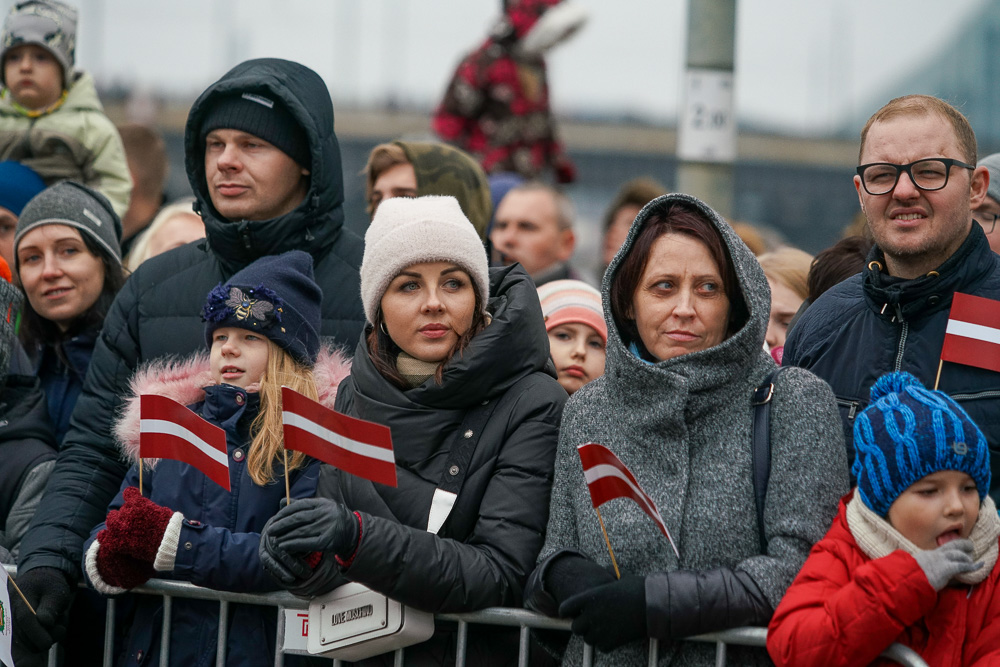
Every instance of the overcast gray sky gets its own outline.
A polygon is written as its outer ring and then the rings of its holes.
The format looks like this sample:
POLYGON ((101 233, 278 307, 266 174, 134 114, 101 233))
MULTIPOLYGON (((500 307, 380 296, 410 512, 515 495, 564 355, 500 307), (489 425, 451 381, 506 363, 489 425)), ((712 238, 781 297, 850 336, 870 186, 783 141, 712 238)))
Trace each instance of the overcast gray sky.
MULTIPOLYGON (((402 102, 430 106, 437 101, 460 55, 479 44, 499 12, 500 0, 76 0, 81 13, 77 62, 104 83, 121 80, 150 90, 194 96, 236 62, 252 57, 273 56, 297 60, 317 70, 327 80, 336 104, 369 105, 393 97, 402 102)), ((737 117, 801 132, 820 131, 839 121, 845 112, 872 112, 885 101, 878 93, 888 82, 912 70, 921 55, 954 39, 964 23, 985 7, 1000 12, 1000 0, 739 0, 737 24, 737 117)), ((632 112, 659 122, 677 117, 686 43, 687 0, 574 0, 590 11, 590 22, 574 40, 555 49, 549 59, 553 105, 557 113, 632 112)), ((5 11, 14 3, 4 0, 0 3, 5 11)))

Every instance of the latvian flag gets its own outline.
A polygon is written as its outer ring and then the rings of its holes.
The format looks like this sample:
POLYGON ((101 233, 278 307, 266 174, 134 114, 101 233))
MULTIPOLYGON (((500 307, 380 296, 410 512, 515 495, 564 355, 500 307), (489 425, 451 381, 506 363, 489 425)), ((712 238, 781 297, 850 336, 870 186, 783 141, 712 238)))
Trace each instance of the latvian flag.
POLYGON ((347 416, 330 409, 286 387, 282 387, 284 436, 286 449, 300 451, 344 471, 365 479, 392 487, 397 487, 396 470, 390 429, 383 425, 347 416))
POLYGON ((206 421, 184 406, 166 397, 146 394, 140 396, 140 458, 164 458, 181 461, 193 466, 228 491, 231 490, 225 430, 206 421))
POLYGON ((1000 301, 955 292, 953 299, 941 354, 941 360, 1000 372, 1000 301))
POLYGON ((577 446, 594 509, 607 501, 622 497, 632 499, 652 519, 667 538, 679 559, 679 553, 654 502, 644 491, 628 468, 606 447, 595 443, 588 443, 577 446))

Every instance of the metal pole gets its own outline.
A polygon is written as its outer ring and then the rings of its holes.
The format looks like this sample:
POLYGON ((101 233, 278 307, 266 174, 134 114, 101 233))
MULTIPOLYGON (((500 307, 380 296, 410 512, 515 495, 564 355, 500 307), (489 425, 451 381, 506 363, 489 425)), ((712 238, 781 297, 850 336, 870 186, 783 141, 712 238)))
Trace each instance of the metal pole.
POLYGON ((733 213, 733 165, 736 155, 736 122, 734 106, 734 57, 736 0, 689 0, 687 57, 683 98, 678 130, 678 169, 676 190, 702 199, 728 219, 733 213))

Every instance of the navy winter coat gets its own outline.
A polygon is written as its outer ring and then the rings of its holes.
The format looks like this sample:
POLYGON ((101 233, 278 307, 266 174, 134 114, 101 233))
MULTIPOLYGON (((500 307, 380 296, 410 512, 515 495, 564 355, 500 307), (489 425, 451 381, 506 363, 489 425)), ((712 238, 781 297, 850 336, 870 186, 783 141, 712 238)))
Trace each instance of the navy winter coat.
MULTIPOLYGON (((992 252, 981 226, 973 224, 970 234, 958 250, 933 273, 915 280, 896 279, 883 272, 884 257, 878 247, 872 249, 867 269, 824 293, 800 318, 787 338, 782 365, 804 367, 830 383, 836 396, 844 426, 849 462, 854 460, 853 435, 854 417, 869 403, 869 392, 876 379, 889 371, 910 371, 927 386, 933 388, 953 295, 956 291, 1000 301, 1000 257, 992 252)), ((992 480, 990 494, 997 501, 1000 497, 1000 373, 952 363, 943 364, 939 387, 955 399, 968 413, 985 434, 991 454, 992 480)))
MULTIPOLYGON (((143 476, 143 494, 155 502, 184 515, 174 571, 156 575, 218 590, 242 592, 267 592, 281 589, 262 567, 258 556, 259 534, 267 520, 277 512, 285 491, 281 466, 276 466, 275 481, 262 487, 252 481, 246 467, 250 425, 259 408, 259 395, 226 384, 206 387, 204 402, 191 407, 198 415, 226 430, 231 486, 230 493, 187 463, 164 459, 143 476)), ((217 645, 219 608, 215 601, 177 599, 173 601, 170 664, 187 667, 214 665, 217 645)), ((276 631, 276 610, 272 607, 232 604, 229 611, 227 664, 235 666, 273 666, 276 631)), ((163 601, 159 596, 140 596, 128 634, 122 665, 158 665, 163 601)), ((318 479, 318 463, 310 458, 308 465, 293 472, 290 479, 292 498, 313 497, 318 479)), ((130 486, 138 486, 138 467, 132 466, 108 511, 120 508, 123 503, 123 491, 130 486)), ((103 522, 92 530, 87 549, 105 526, 103 522)))
POLYGON ((58 350, 52 346, 40 347, 38 360, 34 370, 39 379, 46 398, 49 417, 54 427, 57 446, 61 444, 68 430, 72 413, 82 389, 83 384, 92 356, 98 332, 94 330, 81 333, 61 343, 58 350))
POLYGON ((191 109, 186 132, 187 172, 206 226, 207 238, 152 258, 137 269, 119 293, 105 321, 79 401, 43 501, 22 547, 21 568, 25 571, 44 566, 62 569, 71 579, 78 576, 83 544, 95 524, 102 520, 127 470, 108 434, 132 374, 141 363, 171 355, 185 356, 204 348, 204 327, 199 314, 209 290, 258 257, 300 248, 313 255, 315 276, 323 291, 321 335, 339 345, 354 345, 364 324, 359 275, 363 246, 361 239, 343 227, 343 189, 339 147, 333 131, 333 109, 324 82, 315 72, 296 63, 275 59, 259 59, 239 64, 202 94, 191 109), (266 221, 229 221, 220 217, 211 205, 205 182, 200 123, 218 96, 248 90, 282 100, 307 132, 312 156, 310 189, 300 206, 286 215, 266 221))

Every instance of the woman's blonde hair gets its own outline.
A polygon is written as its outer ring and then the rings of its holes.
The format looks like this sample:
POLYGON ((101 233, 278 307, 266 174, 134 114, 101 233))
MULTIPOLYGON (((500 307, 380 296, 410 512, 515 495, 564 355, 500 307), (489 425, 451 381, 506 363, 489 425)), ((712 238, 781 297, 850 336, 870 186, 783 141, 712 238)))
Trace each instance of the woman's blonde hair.
MULTIPOLYGON (((283 385, 313 400, 319 399, 312 369, 294 360, 289 353, 268 338, 269 355, 266 369, 260 381, 260 409, 251 426, 252 441, 247 455, 247 469, 253 481, 262 486, 274 481, 275 462, 284 454, 284 444, 281 389, 283 385)), ((288 454, 287 474, 303 465, 306 457, 304 453, 296 451, 288 454)))

